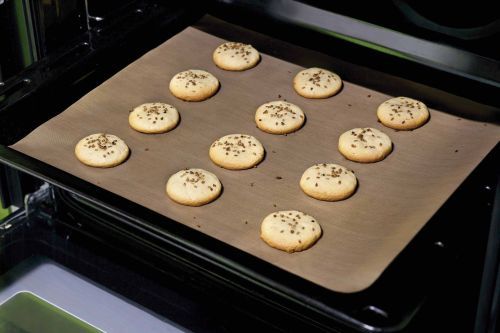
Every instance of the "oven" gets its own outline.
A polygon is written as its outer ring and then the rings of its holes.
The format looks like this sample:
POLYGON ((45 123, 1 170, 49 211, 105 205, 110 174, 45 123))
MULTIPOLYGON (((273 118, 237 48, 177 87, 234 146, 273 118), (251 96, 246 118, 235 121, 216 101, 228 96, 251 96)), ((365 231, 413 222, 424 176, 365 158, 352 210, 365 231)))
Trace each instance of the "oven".
POLYGON ((500 55, 494 46, 500 38, 500 18, 485 6, 472 9, 475 15, 460 18, 471 9, 457 6, 457 15, 443 16, 417 1, 396 1, 372 4, 355 1, 344 4, 326 1, 244 0, 198 1, 159 1, 139 0, 98 2, 89 0, 53 1, 0 0, 1 51, 0 56, 0 188, 2 209, 0 224, 0 332, 32 332, 52 330, 63 332, 168 332, 183 331, 206 332, 276 331, 387 332, 496 332, 500 297, 499 250, 500 205, 499 173, 500 146, 496 144, 372 284, 355 292, 336 292, 205 233, 195 224, 187 225, 54 166, 34 158, 10 147, 48 120, 56 116, 150 50, 180 34, 187 27, 227 40, 252 40, 262 53, 303 67, 331 66, 339 69, 343 79, 358 86, 391 95, 418 95, 432 107, 447 111, 456 118, 471 120, 495 128, 500 120, 500 55))

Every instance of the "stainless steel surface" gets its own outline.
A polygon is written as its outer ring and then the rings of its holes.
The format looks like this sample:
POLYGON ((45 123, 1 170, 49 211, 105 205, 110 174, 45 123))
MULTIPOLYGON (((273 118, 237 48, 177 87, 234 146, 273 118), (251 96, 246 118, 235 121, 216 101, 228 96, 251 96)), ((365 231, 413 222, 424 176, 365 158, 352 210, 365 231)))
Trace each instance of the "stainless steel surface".
POLYGON ((45 258, 38 257, 27 260, 0 277, 0 305, 15 294, 22 291, 28 291, 40 297, 86 322, 106 332, 131 333, 143 332, 152 333, 166 332, 170 333, 186 331, 163 319, 158 317, 137 305, 130 302, 57 264, 45 258))

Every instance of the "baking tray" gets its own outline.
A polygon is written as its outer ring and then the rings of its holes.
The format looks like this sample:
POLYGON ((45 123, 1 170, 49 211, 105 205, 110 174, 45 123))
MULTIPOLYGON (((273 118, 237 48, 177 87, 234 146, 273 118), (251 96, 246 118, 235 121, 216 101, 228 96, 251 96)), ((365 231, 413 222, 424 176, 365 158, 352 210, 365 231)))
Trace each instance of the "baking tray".
MULTIPOLYGON (((11 147, 184 224, 241 249, 299 276, 334 291, 348 293, 359 291, 369 287, 499 140, 500 134, 498 126, 464 119, 432 109, 430 122, 420 129, 409 132, 398 132, 385 128, 377 122, 375 112, 378 105, 391 96, 348 82, 337 96, 323 100, 308 100, 299 96, 292 90, 291 79, 302 67, 264 54, 257 68, 243 72, 227 72, 219 69, 211 62, 211 52, 224 40, 190 27, 151 51, 99 86, 58 116, 48 121, 11 147), (304 252, 289 254, 270 248, 259 239, 260 222, 268 213, 283 209, 298 209, 316 217, 323 227, 324 235, 314 247, 304 252), (361 185, 351 199, 334 203, 316 201, 304 195, 298 185, 301 174, 307 167, 319 162, 336 162, 354 170, 361 185), (181 206, 166 198, 164 186, 170 174, 187 167, 200 167, 216 173, 224 185, 223 195, 212 204, 197 208, 181 206), (216 167, 208 157, 209 146, 216 138, 231 133, 246 133, 256 136, 266 148, 266 158, 257 168, 244 171, 230 171, 216 167), (365 126, 379 128, 387 133, 394 141, 394 152, 384 161, 374 164, 359 164, 345 160, 336 149, 338 135, 351 128, 365 126), (74 145, 82 137, 91 133, 104 131, 118 135, 126 141, 133 152, 125 164, 109 170, 89 168, 78 162, 73 154, 74 145), (285 99, 300 106, 306 112, 307 122, 302 130, 287 136, 276 136, 264 133, 257 129, 253 120, 255 109, 262 103, 278 99, 285 99), (128 125, 128 113, 135 105, 150 101, 162 101, 176 106, 181 113, 181 122, 175 130, 162 135, 147 135, 135 132, 128 125), (199 103, 182 102, 169 94, 168 82, 175 73, 190 68, 201 68, 209 71, 221 80, 221 89, 212 99, 199 103)), ((341 75, 343 68, 329 68, 341 75)))

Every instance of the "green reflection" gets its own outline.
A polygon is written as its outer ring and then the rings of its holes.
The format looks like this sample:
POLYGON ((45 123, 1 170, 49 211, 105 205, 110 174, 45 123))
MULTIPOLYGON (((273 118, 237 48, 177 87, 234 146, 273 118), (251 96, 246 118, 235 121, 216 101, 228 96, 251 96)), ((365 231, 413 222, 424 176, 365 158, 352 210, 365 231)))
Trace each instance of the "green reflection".
POLYGON ((23 61, 24 67, 31 65, 35 61, 35 57, 31 49, 30 36, 29 27, 30 23, 29 19, 26 14, 29 9, 24 5, 29 6, 30 1, 14 0, 14 10, 17 23, 17 28, 19 40, 19 44, 23 61))
POLYGON ((411 58, 407 56, 403 53, 386 47, 353 37, 345 35, 335 32, 327 30, 319 29, 315 29, 321 32, 352 43, 358 45, 378 51, 387 54, 398 57, 398 58, 407 59, 411 60, 411 58))
POLYGON ((0 306, 0 332, 19 333, 43 333, 50 332, 93 333, 103 333, 101 331, 70 314, 29 292, 19 292, 0 306))

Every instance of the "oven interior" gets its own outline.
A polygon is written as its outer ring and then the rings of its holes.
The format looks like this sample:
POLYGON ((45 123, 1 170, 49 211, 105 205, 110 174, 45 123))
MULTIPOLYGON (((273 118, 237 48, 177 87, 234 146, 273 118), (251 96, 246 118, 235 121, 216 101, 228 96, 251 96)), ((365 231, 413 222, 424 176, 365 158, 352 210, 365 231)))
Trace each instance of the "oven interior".
MULTIPOLYGON (((419 332, 432 328, 455 332, 474 325, 495 192, 500 153, 498 145, 390 266, 371 288, 355 294, 339 294, 321 288, 186 227, 171 226, 168 233, 159 233, 152 222, 161 220, 160 216, 127 202, 127 210, 114 208, 113 203, 124 203, 110 193, 100 193, 89 184, 72 185, 69 175, 51 176, 59 172, 26 157, 20 158, 6 147, 61 111, 146 51, 198 20, 207 13, 289 42, 316 50, 355 64, 346 74, 349 80, 370 86, 376 84, 359 67, 379 70, 417 83, 406 89, 421 89, 419 85, 429 85, 428 94, 445 96, 439 99, 457 106, 461 115, 496 122, 498 118, 498 104, 491 98, 495 85, 460 76, 372 49, 337 37, 279 20, 258 8, 263 6, 270 11, 274 2, 228 1, 205 2, 115 1, 101 3, 92 1, 50 2, 35 2, 38 6, 28 6, 26 1, 8 1, 0 6, 0 16, 7 12, 7 4, 23 19, 38 27, 25 28, 31 49, 22 51, 19 58, 13 41, 8 49, 12 54, 2 65, 0 92, 1 142, 0 187, 2 205, 11 208, 11 213, 0 221, 0 289, 5 290, 21 277, 42 272, 48 267, 79 282, 91 284, 92 289, 114 296, 113 301, 126 303, 137 317, 152 319, 150 325, 161 330, 186 330, 198 332, 238 331, 242 328, 281 331, 308 329, 323 331, 396 331, 419 332), (445 97, 462 90, 465 84, 469 89, 460 96, 445 97), (476 114, 470 114, 471 106, 479 106, 476 114)), ((100 329, 111 332, 120 324, 102 321, 100 329)), ((389 91, 395 83, 387 82, 377 87, 389 91)), ((49 279, 41 288, 47 290, 56 282, 49 279)), ((92 324, 93 318, 81 318, 92 324)))

